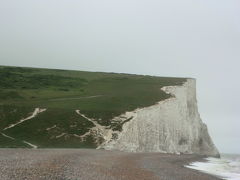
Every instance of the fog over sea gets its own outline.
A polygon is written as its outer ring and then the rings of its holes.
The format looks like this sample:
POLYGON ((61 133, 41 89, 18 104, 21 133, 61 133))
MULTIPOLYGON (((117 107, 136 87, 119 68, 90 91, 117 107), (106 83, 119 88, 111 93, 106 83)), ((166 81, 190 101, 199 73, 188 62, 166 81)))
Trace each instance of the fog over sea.
POLYGON ((194 162, 189 165, 185 166, 186 167, 193 169, 198 170, 202 172, 214 175, 219 177, 223 179, 230 180, 240 180, 240 155, 232 154, 221 154, 221 158, 206 158, 207 161, 205 162, 194 162))

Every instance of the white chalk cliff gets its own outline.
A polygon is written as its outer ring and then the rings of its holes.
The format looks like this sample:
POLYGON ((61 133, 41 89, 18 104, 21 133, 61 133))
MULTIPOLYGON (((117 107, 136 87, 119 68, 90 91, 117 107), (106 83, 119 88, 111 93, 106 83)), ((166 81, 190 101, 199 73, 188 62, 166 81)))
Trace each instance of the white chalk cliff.
POLYGON ((124 118, 124 119, 132 117, 132 119, 124 124, 121 132, 117 131, 115 134, 114 138, 105 139, 105 142, 98 147, 110 150, 116 150, 136 152, 158 152, 175 153, 198 154, 212 156, 218 156, 219 152, 213 143, 208 133, 207 126, 202 121, 198 111, 196 95, 196 83, 195 79, 187 79, 183 85, 179 86, 171 86, 163 87, 162 90, 172 95, 172 97, 163 101, 161 101, 152 106, 138 109, 132 112, 127 112, 116 118, 124 118))

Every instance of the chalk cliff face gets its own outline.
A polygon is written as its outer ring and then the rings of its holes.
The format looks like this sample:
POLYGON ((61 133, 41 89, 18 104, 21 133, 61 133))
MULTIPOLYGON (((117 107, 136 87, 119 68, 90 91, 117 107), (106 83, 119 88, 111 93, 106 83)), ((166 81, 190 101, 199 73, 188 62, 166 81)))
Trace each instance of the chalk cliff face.
POLYGON ((131 118, 131 120, 125 123, 121 132, 116 132, 112 137, 108 139, 99 147, 102 148, 112 150, 112 149, 125 151, 140 152, 155 152, 178 153, 191 153, 212 156, 219 156, 219 153, 212 141, 208 133, 207 126, 202 121, 198 112, 196 96, 196 83, 194 79, 189 79, 181 86, 169 86, 162 88, 166 93, 170 93, 172 97, 163 101, 158 102, 156 105, 139 109, 132 112, 128 112, 116 118, 125 118, 123 119, 131 118))

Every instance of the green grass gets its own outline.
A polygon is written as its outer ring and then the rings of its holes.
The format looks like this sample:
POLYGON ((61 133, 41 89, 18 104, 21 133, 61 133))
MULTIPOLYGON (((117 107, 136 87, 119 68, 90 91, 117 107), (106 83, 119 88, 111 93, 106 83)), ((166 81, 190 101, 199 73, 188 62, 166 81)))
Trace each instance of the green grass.
POLYGON ((19 140, 17 139, 13 140, 4 136, 0 134, 0 148, 27 148, 31 147, 25 144, 19 140))
MULTIPOLYGON (((36 117, 4 132, 9 135, 16 137, 20 140, 25 140, 42 147, 96 147, 96 143, 94 137, 88 136, 85 141, 81 141, 73 135, 82 135, 95 125, 78 115, 74 110, 79 109, 87 116, 95 119, 100 125, 109 126, 115 130, 121 130, 123 123, 113 123, 110 119, 127 111, 131 111, 135 109, 152 105, 162 100, 169 98, 171 96, 161 90, 161 86, 180 85, 185 82, 185 78, 158 77, 137 75, 112 73, 92 72, 45 69, 0 66, 0 132, 7 126, 28 116, 37 107, 48 109, 36 117), (56 139, 55 137, 63 132, 68 135, 56 139), (45 129, 57 125, 58 128, 48 131, 45 129), (93 98, 84 98, 90 96, 98 96, 93 98)), ((0 147, 9 147, 11 143, 9 144, 4 141, 0 141, 0 147)))
POLYGON ((32 143, 40 147, 48 147, 52 148, 57 147, 93 147, 94 143, 91 141, 90 146, 84 142, 80 142, 80 139, 75 137, 73 134, 82 135, 88 131, 92 127, 94 127, 93 123, 80 116, 73 111, 62 109, 61 110, 57 109, 49 109, 47 112, 41 113, 33 119, 20 124, 14 128, 8 129, 5 131, 7 135, 14 136, 17 134, 18 139, 23 139, 32 143), (59 138, 52 138, 62 134, 66 132, 67 136, 63 136, 59 138), (47 128, 52 128, 50 127, 55 127, 48 131, 47 128))

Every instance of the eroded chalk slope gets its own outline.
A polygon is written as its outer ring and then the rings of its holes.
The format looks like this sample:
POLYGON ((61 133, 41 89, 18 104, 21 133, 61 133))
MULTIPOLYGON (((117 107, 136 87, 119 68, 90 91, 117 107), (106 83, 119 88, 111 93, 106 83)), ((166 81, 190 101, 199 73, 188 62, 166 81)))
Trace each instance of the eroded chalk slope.
POLYGON ((106 140, 99 148, 111 150, 113 149, 125 151, 140 152, 155 152, 178 153, 193 153, 214 156, 218 156, 219 152, 213 143, 208 133, 207 127, 201 120, 198 110, 196 96, 196 84, 195 79, 189 79, 181 86, 171 86, 163 87, 162 90, 172 95, 172 97, 163 101, 161 101, 154 105, 149 107, 138 109, 132 112, 127 112, 119 117, 126 119, 132 117, 132 119, 124 124, 121 132, 115 132, 111 139, 106 140))

